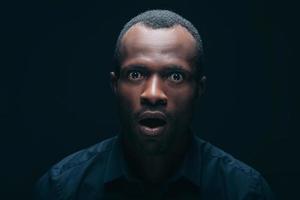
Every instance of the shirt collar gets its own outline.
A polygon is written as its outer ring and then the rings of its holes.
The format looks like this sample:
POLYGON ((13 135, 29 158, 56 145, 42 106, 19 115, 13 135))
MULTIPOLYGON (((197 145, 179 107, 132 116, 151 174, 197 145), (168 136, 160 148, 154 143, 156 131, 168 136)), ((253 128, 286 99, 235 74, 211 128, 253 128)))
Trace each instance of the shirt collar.
MULTIPOLYGON (((178 180, 183 177, 185 178, 194 184, 200 187, 201 169, 201 140, 194 134, 192 134, 191 144, 184 158, 183 162, 174 176, 170 178, 169 182, 172 182, 178 180)), ((120 137, 117 135, 113 145, 112 150, 109 154, 107 163, 106 168, 106 172, 104 178, 104 183, 107 183, 122 177, 127 178, 125 179, 130 180, 130 178, 127 167, 122 150, 121 145, 120 137)))
POLYGON ((181 171, 183 177, 187 178, 190 181, 196 185, 200 187, 201 179, 201 156, 202 158, 201 151, 201 140, 194 134, 192 134, 191 144, 185 156, 181 169, 179 169, 179 173, 181 171))
POLYGON ((127 170, 125 166, 125 162, 122 150, 121 149, 121 142, 119 136, 116 136, 116 138, 112 146, 112 150, 110 152, 108 156, 104 178, 104 184, 110 182, 123 176, 127 177, 127 170))

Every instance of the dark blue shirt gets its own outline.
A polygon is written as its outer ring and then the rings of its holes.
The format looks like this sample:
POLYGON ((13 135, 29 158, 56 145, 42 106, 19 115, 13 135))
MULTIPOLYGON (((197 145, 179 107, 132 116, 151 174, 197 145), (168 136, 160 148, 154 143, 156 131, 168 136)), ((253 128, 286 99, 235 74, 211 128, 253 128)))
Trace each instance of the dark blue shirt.
POLYGON ((184 159, 177 172, 166 182, 154 187, 149 187, 138 180, 133 178, 128 172, 126 160, 124 159, 119 137, 117 136, 101 142, 93 146, 70 155, 54 166, 38 181, 36 188, 36 199, 45 200, 94 200, 137 199, 141 200, 146 199, 170 199, 174 200, 179 199, 190 200, 188 199, 211 200, 266 200, 273 199, 268 185, 262 176, 256 171, 250 167, 234 158, 213 145, 194 136, 188 151, 184 159))

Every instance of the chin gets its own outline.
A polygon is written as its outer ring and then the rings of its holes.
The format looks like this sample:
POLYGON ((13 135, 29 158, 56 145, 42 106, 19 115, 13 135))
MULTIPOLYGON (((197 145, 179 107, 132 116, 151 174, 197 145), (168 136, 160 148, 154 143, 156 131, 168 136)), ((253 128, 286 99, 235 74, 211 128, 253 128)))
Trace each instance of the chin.
POLYGON ((142 145, 140 145, 140 149, 142 154, 150 156, 157 156, 165 154, 167 152, 166 150, 167 148, 165 144, 159 141, 155 140, 154 140, 148 139, 150 140, 143 141, 142 145))
POLYGON ((138 150, 140 154, 141 153, 145 155, 154 156, 162 155, 168 152, 168 145, 169 143, 167 141, 168 138, 164 137, 158 137, 146 136, 139 134, 139 137, 137 137, 137 152, 138 150))

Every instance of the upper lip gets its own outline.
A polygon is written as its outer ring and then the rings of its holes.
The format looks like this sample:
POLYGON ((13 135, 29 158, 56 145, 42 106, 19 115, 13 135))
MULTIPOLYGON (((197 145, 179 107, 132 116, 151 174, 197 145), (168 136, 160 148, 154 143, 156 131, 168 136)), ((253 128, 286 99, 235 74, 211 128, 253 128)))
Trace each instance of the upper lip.
POLYGON ((163 113, 159 111, 146 111, 142 113, 139 118, 139 121, 146 119, 160 119, 166 122, 167 120, 166 115, 163 113))

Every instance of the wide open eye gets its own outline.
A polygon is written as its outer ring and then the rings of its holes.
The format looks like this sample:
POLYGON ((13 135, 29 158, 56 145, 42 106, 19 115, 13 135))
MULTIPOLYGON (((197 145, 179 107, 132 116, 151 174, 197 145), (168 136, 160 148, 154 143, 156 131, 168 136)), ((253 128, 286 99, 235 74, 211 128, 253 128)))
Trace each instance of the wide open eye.
POLYGON ((138 71, 130 71, 128 74, 128 79, 132 81, 138 81, 143 79, 144 77, 142 73, 138 71))
POLYGON ((179 83, 183 81, 184 78, 182 74, 178 72, 175 72, 171 73, 168 77, 169 80, 175 83, 179 83))

